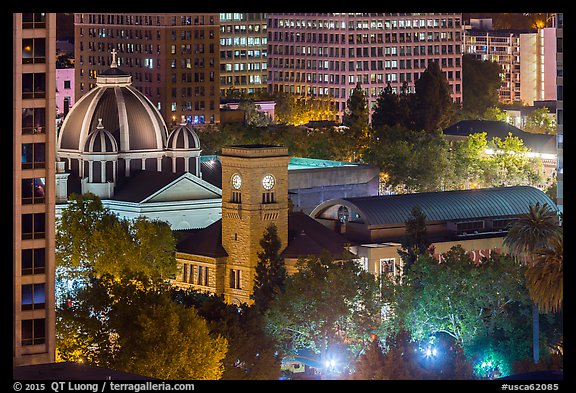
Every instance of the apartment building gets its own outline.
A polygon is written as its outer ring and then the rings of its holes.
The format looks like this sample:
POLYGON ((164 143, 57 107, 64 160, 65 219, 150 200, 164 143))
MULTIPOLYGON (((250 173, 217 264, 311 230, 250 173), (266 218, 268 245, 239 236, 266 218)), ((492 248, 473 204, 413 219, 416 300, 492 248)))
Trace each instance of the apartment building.
POLYGON ((494 61, 502 67, 502 81, 499 91, 499 102, 507 104, 517 104, 534 105, 534 101, 556 100, 556 82, 555 78, 556 56, 556 29, 552 27, 528 30, 492 30, 489 23, 487 28, 468 27, 463 30, 464 53, 473 55, 476 59, 486 61, 494 61))
POLYGON ((56 90, 56 13, 13 13, 13 24, 13 218, 12 222, 13 306, 13 366, 55 362, 55 210, 56 90))
POLYGON ((414 84, 425 70, 430 62, 438 62, 448 81, 454 103, 462 100, 462 37, 461 14, 457 13, 268 13, 268 81, 270 93, 285 92, 305 96, 331 98, 340 121, 346 108, 346 103, 352 91, 359 81, 369 101, 369 108, 373 107, 381 91, 390 83, 395 92, 399 92, 403 84, 407 84, 408 92, 414 91, 414 84))
POLYGON ((77 100, 96 86, 96 77, 111 66, 113 48, 117 53, 117 66, 133 76, 132 82, 134 87, 143 93, 161 113, 168 126, 180 124, 183 115, 188 124, 198 125, 219 123, 219 96, 220 92, 219 63, 219 38, 218 13, 200 13, 194 14, 174 13, 141 14, 133 13, 76 13, 75 18, 75 91, 77 100))
POLYGON ((220 35, 220 88, 222 97, 230 96, 235 97, 250 94, 257 94, 267 93, 267 21, 265 13, 219 13, 220 35))

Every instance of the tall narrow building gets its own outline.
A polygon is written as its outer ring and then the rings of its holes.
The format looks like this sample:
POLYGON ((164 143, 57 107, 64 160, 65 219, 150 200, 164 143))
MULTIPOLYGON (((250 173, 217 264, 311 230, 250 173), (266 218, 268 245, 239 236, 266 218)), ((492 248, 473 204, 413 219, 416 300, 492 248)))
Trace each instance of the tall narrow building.
POLYGON ((431 62, 437 62, 446 76, 454 103, 462 100, 462 40, 461 13, 268 13, 268 81, 270 93, 285 93, 331 99, 340 121, 346 109, 347 101, 353 89, 360 83, 372 108, 381 92, 389 83, 394 91, 398 93, 405 82, 408 92, 413 92, 415 83, 431 62))
POLYGON ((556 116, 557 128, 556 132, 557 144, 557 158, 558 162, 557 169, 557 205, 560 212, 563 213, 563 130, 563 13, 558 13, 555 18, 556 36, 557 43, 556 44, 556 75, 557 93, 556 97, 557 101, 556 108, 556 116))
POLYGON ((12 262, 13 266, 13 366, 54 362, 55 358, 55 172, 56 134, 56 67, 55 63, 56 43, 56 13, 13 13, 13 222, 12 262))
POLYGON ((130 13, 76 13, 75 18, 75 95, 77 100, 96 86, 96 77, 112 65, 112 50, 117 51, 117 66, 132 75, 133 86, 145 95, 161 113, 168 127, 179 125, 183 116, 189 124, 199 125, 219 123, 219 96, 220 92, 218 71, 219 67, 219 30, 217 13, 160 13, 152 14, 130 13))

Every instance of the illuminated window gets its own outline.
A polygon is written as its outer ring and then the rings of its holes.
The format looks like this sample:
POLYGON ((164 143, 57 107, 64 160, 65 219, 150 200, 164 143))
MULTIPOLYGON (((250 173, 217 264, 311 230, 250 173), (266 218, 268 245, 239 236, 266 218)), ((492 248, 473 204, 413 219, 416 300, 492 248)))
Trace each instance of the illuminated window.
POLYGON ((30 310, 45 309, 45 283, 40 283, 38 284, 30 284, 22 285, 21 298, 21 310, 30 310))

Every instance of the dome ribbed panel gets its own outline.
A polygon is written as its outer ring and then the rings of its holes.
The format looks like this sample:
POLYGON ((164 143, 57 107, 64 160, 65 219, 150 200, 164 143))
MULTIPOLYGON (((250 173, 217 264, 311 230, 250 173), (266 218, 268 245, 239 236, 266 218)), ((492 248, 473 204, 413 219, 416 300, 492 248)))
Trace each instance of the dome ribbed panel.
MULTIPOLYGON (((72 109, 68 114, 60 130, 59 141, 60 139, 59 149, 79 150, 81 148, 80 143, 80 136, 82 125, 85 115, 88 110, 90 105, 97 95, 97 89, 93 89, 76 102, 72 109)), ((95 128, 96 124, 92 127, 95 128)))
POLYGON ((94 112, 94 114, 90 122, 90 129, 96 129, 98 124, 98 119, 102 117, 102 123, 107 131, 108 129, 112 135, 119 141, 119 132, 120 128, 118 110, 114 90, 111 88, 106 88, 99 101, 94 112))
MULTIPOLYGON (((128 121, 130 144, 130 150, 163 149, 162 145, 158 146, 156 136, 158 132, 162 132, 157 127, 156 123, 146 109, 144 105, 149 105, 146 101, 144 103, 130 91, 122 89, 126 107, 126 112, 129 114, 128 121)), ((151 109, 155 111, 155 107, 151 109)))
POLYGON ((84 147, 84 151, 90 153, 118 153, 118 147, 116 142, 114 138, 110 132, 104 129, 96 129, 89 134, 84 147))

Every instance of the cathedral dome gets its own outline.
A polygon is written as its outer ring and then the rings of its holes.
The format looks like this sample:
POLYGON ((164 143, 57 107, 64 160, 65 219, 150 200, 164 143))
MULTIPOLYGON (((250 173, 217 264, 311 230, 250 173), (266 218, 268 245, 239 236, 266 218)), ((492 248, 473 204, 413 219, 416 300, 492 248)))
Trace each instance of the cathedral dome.
POLYGON ((58 136, 58 151, 80 152, 85 146, 91 130, 97 129, 98 119, 105 119, 107 128, 116 141, 119 153, 155 151, 162 150, 165 146, 167 135, 167 127, 161 115, 147 97, 131 85, 131 76, 115 66, 115 61, 111 68, 97 77, 97 86, 80 98, 72 108, 63 123, 58 136))
POLYGON ((118 153, 118 145, 114 137, 108 130, 104 129, 101 118, 98 119, 99 122, 97 128, 89 133, 84 146, 84 152, 87 153, 110 154, 118 153))
POLYGON ((194 149, 200 149, 200 141, 198 136, 195 131, 190 128, 187 124, 180 124, 173 129, 170 134, 168 138, 166 147, 171 150, 194 149))

